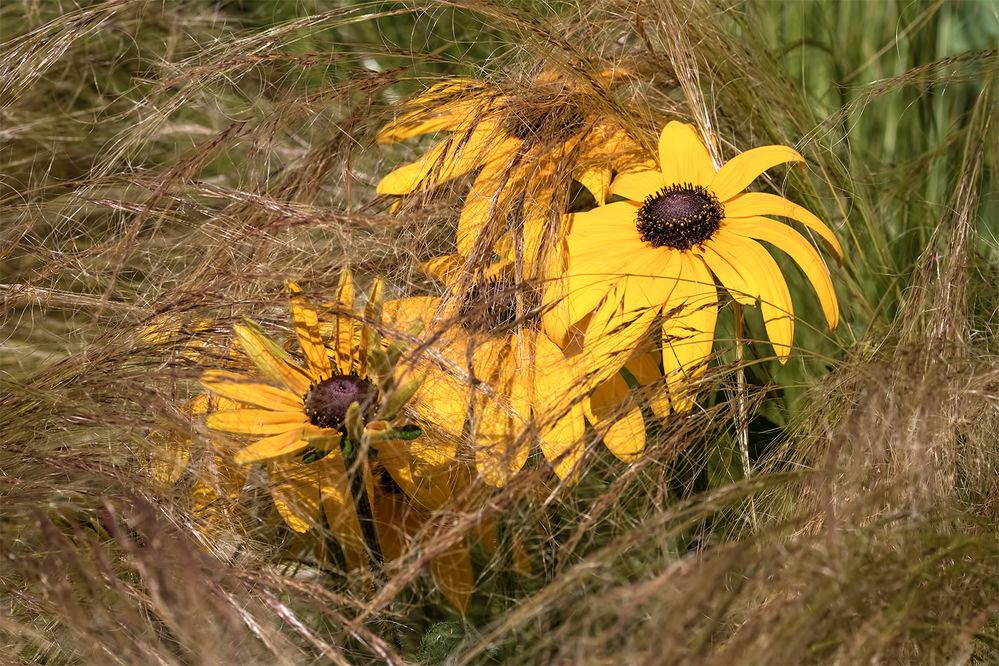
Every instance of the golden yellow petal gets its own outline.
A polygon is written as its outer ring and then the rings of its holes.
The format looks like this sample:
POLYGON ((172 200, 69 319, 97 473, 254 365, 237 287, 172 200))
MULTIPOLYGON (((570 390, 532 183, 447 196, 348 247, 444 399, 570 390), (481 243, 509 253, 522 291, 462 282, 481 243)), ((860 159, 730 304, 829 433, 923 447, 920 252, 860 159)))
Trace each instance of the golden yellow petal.
MULTIPOLYGON (((330 530, 343 550, 348 567, 352 569, 365 566, 367 562, 367 554, 350 487, 349 479, 341 455, 336 451, 314 464, 317 468, 322 506, 330 530)), ((373 488, 368 486, 369 500, 373 495, 373 488)))
POLYGON ((610 190, 612 171, 610 167, 605 166, 603 167, 589 167, 578 171, 575 175, 575 179, 588 191, 592 194, 595 200, 598 205, 604 205, 610 190))
POLYGON ((212 429, 230 433, 265 435, 282 433, 296 428, 301 429, 308 422, 308 418, 300 408, 293 411, 277 411, 245 408, 229 411, 221 411, 209 415, 206 420, 206 425, 212 429))
POLYGON ((451 79, 434 84, 429 88, 408 98, 401 106, 405 109, 411 109, 398 118, 388 123, 378 132, 376 139, 378 143, 385 144, 397 142, 422 134, 444 130, 452 130, 463 126, 477 113, 482 113, 484 83, 469 79, 451 79))
POLYGON ((331 341, 337 366, 341 374, 350 374, 354 369, 354 346, 355 326, 356 322, 353 316, 354 298, 354 291, 351 273, 345 269, 341 275, 336 295, 336 307, 338 311, 336 317, 335 338, 331 341))
POLYGON ((294 462, 274 462, 268 465, 268 471, 271 481, 271 494, 276 508, 284 520, 294 531, 304 533, 317 526, 319 519, 319 485, 316 467, 294 462))
POLYGON ((291 317, 302 352, 310 371, 311 376, 317 379, 324 379, 333 376, 328 353, 323 342, 319 329, 318 315, 315 309, 304 295, 297 283, 289 281, 286 286, 291 294, 290 299, 291 317))
POLYGON ((844 256, 842 247, 832 230, 810 211, 782 197, 772 194, 760 192, 745 192, 726 202, 724 206, 726 221, 735 218, 750 218, 760 216, 775 216, 784 217, 796 220, 818 234, 842 263, 844 256))
POLYGON ((715 169, 712 160, 696 127, 690 124, 671 120, 662 130, 659 141, 659 154, 662 177, 665 184, 677 184, 688 183, 693 185, 707 186, 715 176, 715 169))
POLYGON ((625 369, 631 374, 640 385, 644 386, 659 381, 662 377, 662 373, 659 366, 662 355, 655 351, 643 351, 639 350, 633 355, 625 365, 625 369))
POLYGON ((435 366, 424 365, 425 379, 410 404, 422 422, 433 423, 454 441, 458 441, 462 438, 471 396, 471 386, 446 370, 435 366))
POLYGON ((150 452, 151 457, 149 470, 153 480, 160 484, 171 485, 179 480, 190 461, 192 440, 190 434, 169 430, 167 431, 154 431, 149 434, 150 452))
POLYGON ((631 201, 641 203, 649 196, 656 193, 667 184, 659 170, 648 170, 623 173, 617 176, 610 185, 610 194, 621 196, 631 201))
POLYGON ((636 406, 617 418, 603 436, 603 443, 611 453, 624 462, 632 462, 638 459, 643 454, 646 444, 645 422, 640 408, 636 406))
MULTIPOLYGON (((464 257, 469 257, 474 255, 480 237, 484 232, 488 241, 500 235, 500 228, 504 220, 511 193, 516 190, 516 178, 512 177, 513 161, 519 142, 503 141, 497 146, 497 150, 489 154, 488 159, 476 177, 467 195, 458 220, 456 241, 458 254, 464 257)), ((484 241, 487 245, 479 251, 486 251, 492 243, 484 241)))
POLYGON ((297 428, 283 433, 264 438, 242 449, 234 455, 234 461, 239 464, 245 464, 279 457, 299 452, 305 450, 309 444, 302 437, 302 428, 297 428))
POLYGON ((474 399, 471 427, 472 437, 476 447, 476 466, 486 483, 495 486, 503 486, 526 462, 530 446, 530 439, 523 434, 529 408, 521 404, 520 385, 514 378, 518 369, 515 356, 515 350, 511 348, 509 339, 501 340, 486 339, 480 343, 473 361, 476 378, 480 380, 474 399))
POLYGON ((301 368, 296 365, 288 354, 261 331, 259 327, 247 319, 244 323, 235 325, 234 330, 242 347, 252 362, 265 377, 286 387, 293 395, 304 395, 308 391, 312 378, 301 368))
POLYGON ((221 370, 207 370, 202 374, 201 383, 205 388, 220 396, 242 403, 277 411, 285 411, 302 410, 303 404, 303 396, 295 395, 284 389, 277 388, 266 384, 257 383, 244 375, 238 373, 221 370))
POLYGON ((734 254, 741 257, 746 266, 751 267, 752 275, 759 286, 760 294, 760 307, 767 332, 776 356, 781 363, 785 363, 790 355, 794 326, 794 315, 789 290, 778 265, 765 248, 755 241, 723 229, 718 234, 718 243, 731 249, 734 254))
MULTIPOLYGON (((411 442, 395 440, 377 442, 378 459, 405 493, 429 510, 436 510, 445 506, 452 497, 457 479, 451 465, 443 464, 432 465, 422 461, 411 448, 411 442)), ((425 434, 416 441, 428 439, 425 434)))
POLYGON ((449 602, 463 614, 467 612, 474 588, 474 581, 472 564, 466 541, 462 539, 446 549, 431 561, 431 572, 438 588, 449 602))
POLYGON ((802 156, 790 147, 778 145, 771 145, 752 149, 736 156, 722 166, 708 187, 723 204, 744 190, 758 177, 767 170, 777 165, 789 162, 804 162, 802 156))
POLYGON ((744 305, 754 305, 759 296, 759 289, 752 277, 750 267, 741 260, 736 253, 731 252, 728 248, 712 239, 702 245, 692 252, 702 260, 725 288, 734 300, 744 305))
POLYGON ((465 132, 453 134, 440 142, 414 162, 399 167, 382 178, 376 188, 378 193, 399 195, 432 188, 451 179, 461 176, 490 161, 494 149, 503 136, 496 123, 483 121, 479 123, 465 132))
POLYGON ((530 381, 534 385, 524 390, 533 389, 533 408, 539 431, 540 446, 544 456, 552 465, 559 478, 565 479, 576 469, 584 451, 585 421, 583 406, 585 395, 585 385, 581 381, 583 370, 576 367, 576 359, 567 359, 559 348, 543 334, 536 336, 534 365, 533 372, 521 373, 517 379, 530 381))
POLYGON ((584 372, 583 376, 587 387, 591 389, 612 376, 623 366, 646 335, 659 312, 659 308, 650 308, 643 312, 629 317, 607 312, 602 307, 590 319, 583 330, 583 340, 581 349, 573 355, 574 360, 584 372))
POLYGON ((838 304, 830 275, 828 269, 817 252, 805 238, 787 226, 767 218, 750 218, 739 220, 726 221, 725 229, 730 232, 745 237, 770 243, 788 254, 801 268, 815 290, 830 328, 837 327, 839 314, 838 304))
POLYGON ((683 273, 664 308, 663 333, 663 367, 674 408, 681 412, 692 407, 696 388, 691 385, 705 369, 711 354, 718 309, 716 288, 708 268, 695 256, 683 255, 683 273))

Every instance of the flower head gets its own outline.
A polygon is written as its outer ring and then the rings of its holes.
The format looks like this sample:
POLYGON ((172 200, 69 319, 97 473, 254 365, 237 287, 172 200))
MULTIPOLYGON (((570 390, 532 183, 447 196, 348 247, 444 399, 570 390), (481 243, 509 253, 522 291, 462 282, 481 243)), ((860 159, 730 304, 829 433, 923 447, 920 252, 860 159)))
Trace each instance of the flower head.
MULTIPOLYGON (((625 131, 595 111, 595 96, 552 72, 544 72, 525 91, 469 79, 451 79, 437 84, 407 101, 405 112, 378 132, 379 141, 387 144, 430 132, 445 131, 450 133, 418 159, 387 174, 378 184, 379 193, 401 195, 430 189, 455 178, 478 170, 458 218, 457 251, 463 257, 485 257, 502 236, 510 231, 522 236, 525 264, 532 266, 544 264, 546 251, 564 238, 560 217, 567 203, 571 180, 576 180, 602 204, 606 199, 613 169, 636 159, 640 149, 625 131)), ((615 74, 607 71, 596 78, 609 84, 615 74)))
POLYGON ((811 212, 777 195, 743 190, 764 171, 780 163, 804 161, 798 153, 787 146, 765 146, 740 154, 716 170, 704 144, 693 125, 673 121, 663 129, 659 144, 660 168, 621 173, 611 185, 611 192, 626 199, 572 216, 572 228, 567 240, 569 269, 561 286, 567 322, 591 319, 590 337, 613 336, 621 321, 648 326, 656 315, 662 313, 663 368, 675 409, 691 407, 690 381, 702 372, 711 353, 718 308, 716 278, 736 302, 747 304, 759 302, 768 335, 778 360, 786 362, 792 345, 794 315, 789 290, 777 264, 759 240, 786 252, 800 266, 815 289, 830 328, 838 323, 838 307, 829 272, 818 253, 800 233, 769 216, 790 218, 813 230, 840 259, 843 251, 830 229, 811 212))

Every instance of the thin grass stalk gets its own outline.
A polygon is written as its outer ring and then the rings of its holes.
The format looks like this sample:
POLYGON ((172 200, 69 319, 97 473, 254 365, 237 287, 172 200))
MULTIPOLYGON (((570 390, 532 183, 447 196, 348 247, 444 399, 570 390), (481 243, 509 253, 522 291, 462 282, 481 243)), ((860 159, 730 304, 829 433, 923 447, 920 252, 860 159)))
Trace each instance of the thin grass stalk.
MULTIPOLYGON (((749 453, 748 389, 745 372, 744 359, 744 332, 745 322, 743 309, 740 303, 733 301, 734 313, 736 372, 736 438, 740 453, 743 471, 743 475, 746 480, 750 479, 752 474, 749 453)), ((749 496, 749 504, 751 524, 755 532, 758 525, 754 499, 749 496)))

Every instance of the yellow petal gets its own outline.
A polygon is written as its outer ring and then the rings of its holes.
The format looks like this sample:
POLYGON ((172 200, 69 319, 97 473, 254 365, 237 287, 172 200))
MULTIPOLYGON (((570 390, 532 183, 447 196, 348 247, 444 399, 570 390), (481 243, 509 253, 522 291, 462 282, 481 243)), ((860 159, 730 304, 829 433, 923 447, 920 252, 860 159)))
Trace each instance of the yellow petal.
POLYGON ((755 241, 724 230, 719 235, 719 243, 731 248, 747 265, 752 267, 752 276, 759 286, 760 294, 760 308, 768 335, 778 360, 782 363, 786 362, 790 354, 794 327, 794 312, 788 287, 778 265, 765 248, 755 241))
MULTIPOLYGON (((349 478, 342 459, 338 451, 313 464, 318 467, 322 505, 330 530, 343 550, 349 568, 353 569, 363 567, 367 562, 367 554, 353 498, 350 491, 349 478)), ((373 494, 369 486, 369 499, 373 494)))
POLYGON ((377 193, 400 195, 423 189, 431 189, 442 183, 465 174, 490 161, 498 142, 504 138, 495 122, 481 122, 463 133, 456 133, 443 140, 414 162, 401 166, 383 177, 377 186, 377 193))
POLYGON ((697 257, 684 255, 684 272, 664 308, 663 332, 663 367, 673 404, 679 412, 692 408, 695 390, 691 385, 705 369, 711 354, 717 317, 717 294, 713 279, 707 268, 697 257))
POLYGON ((802 156, 790 147, 779 145, 771 145, 752 149, 736 156, 722 166, 708 187, 723 204, 744 190, 758 177, 767 170, 777 165, 789 162, 804 162, 802 156))
POLYGON ((688 183, 694 185, 707 186, 715 176, 714 165, 698 131, 693 125, 677 121, 670 121, 662 130, 659 141, 659 154, 662 177, 665 184, 681 184, 688 183))
POLYGON ((336 297, 336 307, 338 311, 336 317, 335 338, 332 342, 337 366, 342 374, 350 374, 354 369, 354 343, 355 321, 353 316, 354 293, 352 277, 349 271, 345 270, 341 275, 336 297))
POLYGON ((661 358, 661 354, 653 351, 645 351, 637 350, 625 365, 625 369, 632 375, 639 384, 644 386, 662 379, 662 373, 659 367, 661 358))
POLYGON ((446 549, 431 561, 431 572, 437 586, 451 604, 462 613, 466 613, 469 605, 474 588, 474 581, 472 564, 466 541, 462 539, 446 549))
POLYGON ((486 483, 497 487, 505 485, 510 478, 523 467, 528 455, 530 442, 523 432, 527 414, 514 391, 519 392, 519 382, 515 381, 514 376, 518 367, 508 340, 487 339, 482 341, 473 360, 475 375, 480 381, 475 390, 471 428, 472 438, 476 446, 476 466, 486 483))
POLYGON ((235 324, 234 330, 241 345, 249 358, 265 377, 283 385, 294 395, 304 395, 309 389, 311 379, 304 370, 297 366, 288 354, 263 333, 254 322, 247 320, 242 324, 235 324))
POLYGON ((726 230, 741 236, 770 243, 788 254, 801 268, 815 290, 830 328, 837 327, 839 314, 838 304, 829 271, 819 255, 809 242, 801 235, 787 226, 767 218, 749 218, 741 220, 731 220, 724 225, 726 230))
POLYGON ((821 237, 842 263, 844 256, 842 248, 833 231, 810 211, 780 196, 761 192, 745 192, 726 202, 724 206, 726 221, 735 218, 750 218, 760 216, 775 216, 784 217, 796 220, 815 232, 821 237))
POLYGON ((325 379, 333 375, 328 354, 319 331, 318 316, 315 309, 301 291, 297 283, 289 281, 287 287, 291 294, 290 301, 291 317, 300 346, 312 376, 318 379, 325 379))
POLYGON ((297 428, 283 433, 264 438, 242 449, 234 455, 234 461, 239 464, 245 464, 279 457, 299 452, 305 450, 309 444, 302 437, 302 428, 297 428))
POLYGON ((319 518, 319 485, 316 467, 290 462, 276 462, 268 465, 268 471, 271 481, 271 493, 276 508, 284 520, 294 531, 304 533, 317 525, 319 518))
POLYGON ((737 254, 732 252, 722 244, 717 244, 713 238, 693 251, 707 266, 736 302, 746 305, 754 305, 759 296, 759 290, 751 274, 750 266, 740 259, 737 254))
POLYGON ((220 396, 243 403, 277 411, 286 411, 301 410, 303 405, 303 397, 295 395, 286 390, 255 382, 245 376, 238 373, 221 370, 207 370, 202 374, 201 383, 205 388, 220 396))
POLYGON ((401 106, 406 109, 411 109, 398 118, 387 124, 379 131, 376 137, 377 142, 384 144, 397 142, 417 135, 443 130, 455 129, 467 123, 469 118, 482 111, 485 90, 483 82, 467 79, 456 78, 436 83, 429 88, 408 98, 401 106))
POLYGON ((624 462, 633 462, 643 454, 646 443, 646 435, 644 419, 640 408, 636 406, 632 408, 615 420, 610 428, 603 436, 604 444, 611 453, 624 462))
POLYGON ((631 201, 641 203, 649 196, 658 192, 667 184, 659 170, 648 170, 623 173, 617 176, 611 184, 610 190, 611 194, 622 196, 631 201))
POLYGON ((588 387, 593 387, 615 374, 627 361, 632 353, 641 342, 660 311, 658 307, 626 317, 615 311, 604 311, 611 299, 588 320, 583 333, 583 342, 580 351, 576 354, 577 362, 585 371, 585 380, 588 387))
POLYGON ((192 440, 190 434, 172 431, 154 431, 149 434, 149 441, 151 448, 150 473, 154 481, 161 484, 172 485, 180 479, 190 460, 192 440))
POLYGON ((212 414, 207 417, 206 424, 211 429, 232 433, 266 435, 282 433, 297 428, 301 429, 309 420, 300 407, 297 411, 280 412, 262 409, 246 409, 229 410, 212 414))
POLYGON ((445 506, 451 500, 457 479, 451 466, 443 464, 435 466, 423 463, 410 449, 410 442, 395 440, 377 442, 377 448, 379 461, 408 496, 414 499, 427 509, 436 510, 445 506))
POLYGON ((541 451, 561 480, 565 479, 576 469, 584 451, 585 421, 583 406, 585 387, 581 385, 582 370, 575 365, 575 360, 565 358, 562 351, 542 333, 536 336, 535 376, 521 375, 521 379, 526 378, 534 384, 534 411, 538 425, 541 451))
POLYGON ((511 142, 502 142, 495 153, 490 153, 488 160, 476 177, 467 195, 458 220, 456 241, 458 254, 465 257, 474 256, 481 235, 485 234, 485 246, 477 251, 483 252, 492 245, 491 240, 500 235, 500 229, 505 217, 507 204, 516 188, 516 179, 511 178, 512 161, 517 145, 511 142))
POLYGON ((592 194, 598 205, 604 205, 610 190, 612 171, 610 167, 590 167, 578 171, 575 175, 575 179, 588 191, 592 194))

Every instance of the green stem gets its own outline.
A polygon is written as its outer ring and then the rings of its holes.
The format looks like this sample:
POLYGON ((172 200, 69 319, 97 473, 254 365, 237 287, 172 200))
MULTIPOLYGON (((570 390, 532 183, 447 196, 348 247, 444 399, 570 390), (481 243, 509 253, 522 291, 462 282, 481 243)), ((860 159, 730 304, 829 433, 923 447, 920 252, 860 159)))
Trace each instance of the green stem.
POLYGON ((368 557, 373 572, 377 579, 384 582, 384 558, 379 542, 373 513, 366 489, 364 470, 361 464, 358 464, 358 447, 345 433, 340 440, 340 445, 344 463, 348 474, 350 489, 368 557))

